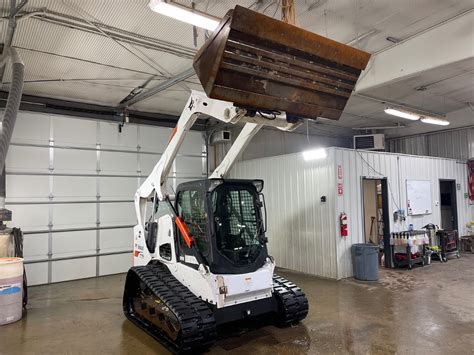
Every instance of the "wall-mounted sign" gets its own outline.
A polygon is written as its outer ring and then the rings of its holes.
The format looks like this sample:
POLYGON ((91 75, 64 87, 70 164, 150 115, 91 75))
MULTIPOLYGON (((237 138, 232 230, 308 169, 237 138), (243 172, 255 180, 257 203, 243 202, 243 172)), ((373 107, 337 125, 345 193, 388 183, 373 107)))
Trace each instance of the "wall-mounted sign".
POLYGON ((341 166, 339 163, 338 168, 338 180, 342 180, 343 178, 342 164, 341 166))
POLYGON ((343 185, 342 183, 338 183, 338 195, 341 196, 343 195, 343 185))

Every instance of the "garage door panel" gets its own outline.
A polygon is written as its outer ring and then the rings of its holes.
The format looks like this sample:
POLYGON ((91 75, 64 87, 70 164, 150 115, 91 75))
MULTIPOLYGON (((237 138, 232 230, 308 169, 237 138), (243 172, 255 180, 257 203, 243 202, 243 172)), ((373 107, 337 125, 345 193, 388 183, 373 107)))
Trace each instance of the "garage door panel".
POLYGON ((89 258, 73 259, 69 260, 59 261, 52 262, 52 282, 58 282, 71 280, 92 277, 94 277, 96 273, 96 257, 91 257, 89 258))
POLYGON ((130 203, 107 203, 101 204, 100 209, 100 217, 102 226, 113 225, 119 225, 136 224, 136 216, 135 212, 134 203, 132 202, 130 203))
POLYGON ((202 164, 203 166, 202 158, 186 157, 178 157, 176 160, 176 164, 177 176, 180 177, 182 176, 187 177, 192 176, 190 177, 200 178, 202 175, 202 164))
POLYGON ((85 252, 88 254, 95 253, 96 249, 96 231, 80 231, 76 232, 54 233, 52 235, 52 243, 53 257, 64 256, 64 254, 74 255, 81 254, 85 252))
POLYGON ((89 226, 95 226, 96 222, 96 206, 89 204, 66 204, 62 205, 53 205, 53 220, 54 228, 71 228, 89 226))
POLYGON ((47 115, 23 112, 18 115, 15 125, 12 137, 13 142, 44 144, 48 144, 50 135, 50 117, 47 115))
POLYGON ((48 283, 48 263, 44 262, 46 263, 42 263, 26 264, 25 267, 27 276, 28 286, 31 286, 44 284, 48 283))
POLYGON ((179 153, 183 154, 200 155, 202 151, 203 141, 204 143, 203 137, 201 132, 194 131, 190 131, 186 138, 183 142, 182 146, 180 148, 179 153))
POLYGON ((62 117, 53 117, 54 143, 59 145, 64 144, 85 145, 95 147, 97 142, 97 122, 90 120, 78 119, 61 116, 62 117))
POLYGON ((12 220, 11 225, 21 227, 22 230, 38 230, 47 229, 49 222, 49 209, 47 205, 12 205, 8 207, 12 212, 12 220))
POLYGON ((101 252, 124 251, 133 248, 133 228, 126 228, 122 229, 102 230, 100 236, 100 246, 101 252))
POLYGON ((125 148, 128 150, 136 150, 138 144, 137 137, 137 126, 129 124, 122 127, 122 132, 119 132, 117 123, 101 122, 100 125, 100 142, 102 149, 111 148, 115 149, 120 148, 125 148))
POLYGON ((125 254, 121 254, 105 256, 100 257, 100 264, 99 268, 101 276, 106 275, 121 273, 126 273, 133 263, 133 257, 132 253, 127 253, 125 254))
POLYGON ((162 153, 165 149, 171 136, 172 130, 171 128, 157 127, 151 127, 153 126, 145 127, 140 127, 139 135, 140 139, 139 144, 142 151, 149 151, 158 153, 162 153))
POLYGON ((133 199, 138 186, 137 185, 137 178, 131 178, 101 177, 100 180, 100 187, 101 195, 103 199, 107 198, 112 199, 112 198, 133 199))
POLYGON ((8 151, 6 162, 6 169, 16 171, 35 170, 48 171, 49 165, 49 149, 35 147, 10 145, 8 151))
POLYGON ((101 155, 100 167, 103 174, 111 174, 109 173, 118 174, 137 174, 137 154, 133 153, 102 152, 101 155))
POLYGON ((48 234, 25 234, 24 237, 23 253, 26 260, 43 259, 47 257, 48 251, 48 234))
POLYGON ((159 155, 145 154, 141 154, 140 157, 140 164, 141 174, 144 175, 149 175, 153 169, 156 164, 159 160, 161 156, 159 155))
POLYGON ((29 200, 32 198, 44 198, 48 197, 49 193, 49 176, 33 176, 11 175, 7 174, 6 181, 6 193, 9 200, 20 199, 18 198, 29 200))
POLYGON ((70 198, 79 197, 87 197, 95 199, 97 190, 96 183, 96 179, 93 177, 83 177, 61 176, 55 176, 53 180, 53 195, 56 197, 66 197, 70 198))
POLYGON ((97 164, 96 160, 97 155, 97 151, 91 151, 68 149, 54 149, 54 166, 56 172, 79 173, 96 173, 97 164))
MULTIPOLYGON (((13 137, 20 142, 48 145, 50 134, 54 140, 53 173, 49 176, 37 175, 43 173, 49 174, 49 147, 26 147, 19 145, 12 146, 7 163, 7 169, 30 175, 7 175, 7 205, 13 212, 14 220, 12 224, 26 230, 47 230, 51 219, 53 230, 75 228, 95 228, 97 221, 97 194, 102 202, 99 206, 100 226, 135 225, 136 219, 133 199, 138 186, 146 179, 134 176, 139 168, 141 176, 147 176, 152 170, 167 145, 172 129, 162 127, 125 125, 119 134, 117 123, 103 122, 68 117, 39 114, 30 115, 20 112, 13 137), (97 143, 103 149, 99 154, 101 175, 133 175, 129 177, 97 176, 97 143), (11 202, 48 202, 51 193, 54 204, 30 205, 16 205, 11 202), (108 200, 128 200, 131 202, 103 202, 108 200), (137 146, 145 153, 136 154, 137 146), (151 151, 157 154, 146 154, 151 151)), ((84 257, 96 253, 97 236, 99 240, 101 253, 119 253, 133 248, 133 228, 121 228, 55 233, 25 234, 24 254, 27 261, 47 259, 48 251, 48 241, 51 237, 53 257, 70 259, 27 265, 31 285, 63 281, 96 276, 97 261, 101 275, 105 275, 126 272, 132 263, 132 253, 94 257, 84 257), (48 264, 51 265, 52 279, 48 281, 48 264)), ((180 182, 202 176, 202 158, 179 157, 176 165, 180 182)), ((201 132, 190 132, 180 153, 198 155, 202 152, 201 132)), ((176 180, 170 179, 170 185, 176 180)))

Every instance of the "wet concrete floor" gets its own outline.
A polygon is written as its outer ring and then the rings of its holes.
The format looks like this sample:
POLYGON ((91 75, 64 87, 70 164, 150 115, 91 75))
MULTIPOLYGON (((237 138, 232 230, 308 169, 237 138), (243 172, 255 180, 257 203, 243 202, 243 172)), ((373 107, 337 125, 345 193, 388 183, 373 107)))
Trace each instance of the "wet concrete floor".
MULTIPOLYGON (((284 329, 268 326, 220 339, 208 354, 415 354, 474 354, 474 254, 463 254, 461 259, 451 259, 445 265, 435 261, 431 266, 410 270, 381 270, 381 280, 377 283, 365 284, 350 279, 339 281, 328 280, 280 269, 280 274, 300 285, 307 294, 310 304, 310 315, 299 325, 284 329)), ((169 354, 159 344, 124 318, 121 308, 121 299, 124 274, 30 288, 30 303, 27 315, 22 321, 6 326, 0 326, 0 354, 97 354, 101 353, 130 354, 169 354)))

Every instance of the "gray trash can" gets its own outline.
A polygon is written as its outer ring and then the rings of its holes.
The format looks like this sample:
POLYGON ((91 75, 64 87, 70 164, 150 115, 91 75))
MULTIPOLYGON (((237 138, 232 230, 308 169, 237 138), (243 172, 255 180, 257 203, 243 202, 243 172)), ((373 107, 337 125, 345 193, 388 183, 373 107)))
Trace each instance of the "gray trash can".
POLYGON ((364 281, 377 281, 379 278, 379 271, 378 260, 379 246, 372 244, 353 244, 351 250, 352 248, 352 255, 354 271, 354 275, 356 279, 364 281))

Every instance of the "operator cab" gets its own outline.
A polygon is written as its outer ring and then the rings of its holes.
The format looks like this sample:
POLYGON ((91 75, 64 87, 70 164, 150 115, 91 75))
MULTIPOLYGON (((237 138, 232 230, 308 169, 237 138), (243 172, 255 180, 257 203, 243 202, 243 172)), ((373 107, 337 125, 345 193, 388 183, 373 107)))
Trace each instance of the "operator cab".
MULTIPOLYGON (((209 266, 211 272, 217 274, 239 274, 252 272, 260 268, 265 262, 268 256, 265 233, 266 225, 262 211, 264 200, 261 191, 263 187, 263 180, 237 180, 209 179, 184 183, 178 186, 175 206, 178 216, 184 221, 196 243, 197 249, 205 263, 209 266)), ((192 251, 188 248, 178 228, 178 259, 192 267, 198 268, 197 262, 193 264, 192 251)))

